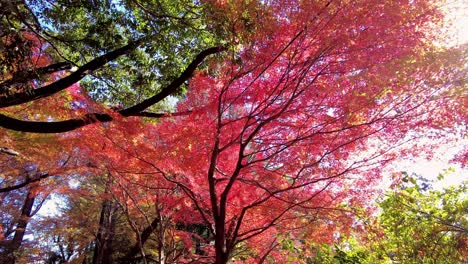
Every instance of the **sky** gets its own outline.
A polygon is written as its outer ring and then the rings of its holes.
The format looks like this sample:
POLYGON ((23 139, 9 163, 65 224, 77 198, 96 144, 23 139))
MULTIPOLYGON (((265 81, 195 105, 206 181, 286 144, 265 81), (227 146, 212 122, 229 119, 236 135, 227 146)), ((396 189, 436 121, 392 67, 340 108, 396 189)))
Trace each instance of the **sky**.
POLYGON ((450 45, 454 45, 454 46, 463 44, 468 42, 468 0, 447 0, 446 17, 446 23, 451 24, 449 31, 449 34, 454 37, 450 41, 450 45))
POLYGON ((410 174, 416 174, 433 181, 437 181, 437 183, 432 186, 435 189, 440 190, 449 186, 459 185, 463 181, 468 181, 468 168, 462 168, 456 164, 450 163, 450 159, 463 147, 467 148, 467 140, 464 140, 464 144, 460 146, 451 148, 445 147, 442 148, 436 152, 433 159, 427 160, 422 158, 420 159, 410 160, 399 162, 397 166, 398 170, 407 172, 410 174), (448 170, 450 169, 441 181, 437 180, 438 175, 448 170))
MULTIPOLYGON (((460 139, 458 146, 445 146, 436 152, 432 160, 419 159, 400 162, 398 168, 404 171, 421 175, 429 179, 435 180, 440 173, 450 168, 454 169, 454 171, 448 174, 440 184, 435 188, 441 188, 453 185, 457 185, 464 181, 468 181, 468 169, 464 167, 464 169, 457 165, 449 163, 449 160, 460 150, 468 148, 468 138, 460 139)), ((468 0, 447 0, 446 17, 446 22, 449 26, 448 31, 449 36, 447 45, 452 46, 457 46, 468 43, 468 0)))

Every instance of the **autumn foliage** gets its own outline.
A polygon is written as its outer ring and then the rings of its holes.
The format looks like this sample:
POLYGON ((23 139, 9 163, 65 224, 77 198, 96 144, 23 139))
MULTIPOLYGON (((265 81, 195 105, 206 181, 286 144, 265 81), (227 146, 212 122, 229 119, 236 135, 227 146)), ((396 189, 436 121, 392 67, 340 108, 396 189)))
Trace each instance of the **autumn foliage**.
MULTIPOLYGON (((35 77, 31 93, 11 88, 0 96, 3 147, 17 151, 22 155, 0 156, 4 186, 16 185, 25 168, 55 176, 34 179, 34 189, 44 197, 51 193, 59 194, 71 204, 63 209, 62 216, 74 228, 85 230, 88 236, 76 239, 75 250, 80 253, 68 257, 86 263, 110 263, 108 259, 125 263, 141 260, 162 263, 305 263, 306 257, 315 254, 313 250, 305 250, 300 258, 289 249, 324 243, 332 244, 353 230, 360 230, 356 217, 372 209, 376 185, 393 161, 419 156, 430 156, 432 148, 458 135, 466 120, 463 73, 462 49, 449 51, 435 45, 442 17, 438 1, 412 1, 204 1, 208 9, 207 20, 225 41, 224 46, 205 49, 168 85, 139 101, 122 102, 122 107, 108 107, 97 100, 77 83, 82 76, 66 86, 62 84, 74 79, 74 73, 62 69, 42 80, 35 77), (174 112, 162 113, 150 112, 156 104, 179 92, 180 86, 188 80, 188 91, 173 103, 174 112), (80 225, 80 214, 70 214, 76 208, 98 212, 90 215, 94 223, 80 225), (219 57, 208 56, 221 52, 219 57), (198 67, 206 60, 205 68, 198 67)), ((118 64, 120 56, 126 56, 147 40, 141 37, 125 46, 104 54, 80 67, 97 71, 109 61, 118 64)), ((49 229, 75 238, 77 233, 59 225, 46 225, 49 229)), ((19 205, 8 204, 20 197, 0 200, 12 214, 19 205)), ((2 77, 7 83, 20 69, 7 70, 2 77)), ((51 58, 40 60, 36 70, 56 62, 51 58)), ((466 154, 460 152, 457 161, 466 163, 466 154)), ((28 175, 23 181, 33 181, 28 175)))

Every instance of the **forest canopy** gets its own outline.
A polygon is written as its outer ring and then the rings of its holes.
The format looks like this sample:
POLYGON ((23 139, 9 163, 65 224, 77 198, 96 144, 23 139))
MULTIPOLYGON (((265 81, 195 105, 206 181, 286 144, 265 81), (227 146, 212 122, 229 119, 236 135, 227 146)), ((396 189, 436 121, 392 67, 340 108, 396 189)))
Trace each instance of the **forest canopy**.
POLYGON ((442 190, 431 190, 420 177, 398 172, 398 161, 432 157, 441 145, 459 145, 450 162, 466 167, 467 45, 443 46, 445 25, 444 0, 390 1, 222 0, 74 0, 0 0, 0 263, 314 263, 436 263, 467 261, 466 184, 442 190), (385 193, 379 185, 387 174, 393 171, 392 188, 385 193), (43 204, 56 204, 48 213, 43 204))

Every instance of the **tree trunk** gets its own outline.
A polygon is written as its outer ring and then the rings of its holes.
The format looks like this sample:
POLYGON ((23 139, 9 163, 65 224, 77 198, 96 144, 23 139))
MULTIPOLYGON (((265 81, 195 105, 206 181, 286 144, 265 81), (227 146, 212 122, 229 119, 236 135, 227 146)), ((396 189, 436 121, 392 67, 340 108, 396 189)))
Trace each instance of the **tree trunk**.
POLYGON ((218 264, 226 264, 228 261, 229 260, 228 255, 226 252, 219 252, 217 249, 216 252, 216 258, 215 263, 218 264))
MULTIPOLYGON (((102 204, 102 207, 100 216, 98 232, 96 238, 92 264, 113 264, 114 262, 112 257, 113 253, 113 242, 115 231, 116 219, 116 208, 113 202, 107 199, 105 199, 102 204)), ((110 181, 107 181, 105 190, 105 194, 109 194, 110 181)))
POLYGON ((36 196, 33 191, 33 186, 28 191, 27 195, 23 204, 20 217, 17 223, 13 239, 6 244, 4 251, 0 257, 1 263, 10 264, 15 263, 15 258, 14 253, 20 248, 23 241, 26 229, 30 219, 32 216, 33 208, 36 196))
MULTIPOLYGON (((141 242, 144 246, 145 243, 149 238, 153 231, 157 229, 159 222, 159 218, 155 218, 150 225, 146 227, 143 231, 140 236, 141 238, 141 242)), ((134 258, 136 255, 140 253, 140 248, 138 240, 130 249, 126 255, 122 258, 123 261, 127 261, 134 258)))
POLYGON ((215 250, 216 258, 215 263, 218 264, 225 264, 228 262, 229 256, 229 252, 227 252, 225 237, 226 238, 225 230, 224 221, 220 221, 216 223, 215 246, 215 250))

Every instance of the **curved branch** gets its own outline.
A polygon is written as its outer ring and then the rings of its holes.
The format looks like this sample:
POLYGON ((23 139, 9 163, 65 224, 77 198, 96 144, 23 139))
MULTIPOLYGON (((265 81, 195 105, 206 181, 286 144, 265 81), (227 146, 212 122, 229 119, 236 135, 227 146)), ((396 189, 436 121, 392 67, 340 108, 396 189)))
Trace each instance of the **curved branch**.
MULTIPOLYGON (((26 121, 13 118, 0 113, 0 127, 7 129, 24 132, 41 133, 61 133, 74 130, 89 124, 100 122, 109 122, 114 119, 109 114, 101 113, 93 113, 87 114, 80 118, 64 120, 64 121, 49 122, 39 121, 26 121)), ((120 114, 125 117, 136 116, 159 118, 166 116, 172 116, 181 115, 185 113, 167 114, 144 112, 145 109, 161 101, 170 95, 176 92, 181 85, 191 77, 193 73, 206 57, 212 54, 218 53, 225 50, 225 48, 219 47, 213 47, 200 52, 196 57, 181 74, 181 75, 167 86, 162 89, 159 93, 131 107, 117 111, 120 114)), ((0 108, 2 105, 4 97, 0 97, 0 108)), ((33 92, 44 88, 33 90, 33 92)))
POLYGON ((26 121, 20 120, 0 114, 0 127, 7 129, 23 132, 44 133, 61 133, 73 130, 84 126, 90 124, 97 122, 107 122, 112 121, 112 117, 108 114, 90 113, 92 114, 87 114, 82 117, 83 118, 65 120, 65 121, 50 122, 38 121, 26 121))
POLYGON ((118 111, 124 116, 130 116, 142 111, 155 104, 161 101, 168 96, 176 92, 179 87, 192 76, 193 73, 196 69, 203 61, 209 55, 218 53, 226 49, 222 47, 213 47, 205 50, 199 53, 196 57, 181 74, 181 75, 167 86, 162 89, 159 93, 131 107, 118 111))
MULTIPOLYGON (((80 118, 70 119, 62 121, 51 122, 37 121, 26 121, 13 118, 0 113, 0 127, 16 131, 36 133, 61 133, 71 131, 84 126, 98 122, 108 122, 113 121, 113 117, 109 114, 95 113, 86 114, 80 118)), ((141 112, 129 115, 129 116, 153 118, 159 118, 179 116, 185 115, 190 113, 190 111, 186 112, 174 113, 163 113, 141 112)), ((0 148, 0 152, 6 153, 7 152, 0 148)), ((11 153, 7 153, 12 155, 11 153)))
POLYGON ((29 91, 22 92, 7 96, 0 97, 0 108, 17 105, 29 102, 42 98, 50 96, 69 87, 82 79, 91 72, 98 69, 103 66, 108 62, 128 53, 135 49, 143 40, 138 40, 120 48, 107 53, 94 59, 91 61, 80 67, 73 73, 57 81, 43 87, 29 91))
MULTIPOLYGON (((159 218, 155 218, 151 223, 150 225, 149 225, 141 232, 141 245, 144 245, 149 238, 153 231, 154 230, 156 230, 158 226, 160 221, 159 218)), ((136 242, 133 246, 131 246, 129 250, 125 256, 120 259, 128 261, 134 259, 137 254, 140 253, 140 243, 136 242)))
POLYGON ((60 63, 51 64, 47 66, 30 70, 22 71, 14 73, 10 79, 6 80, 0 84, 0 93, 6 92, 9 85, 10 86, 19 83, 23 83, 28 82, 45 74, 50 74, 56 72, 65 70, 69 70, 72 68, 72 64, 68 62, 58 62, 60 63))

